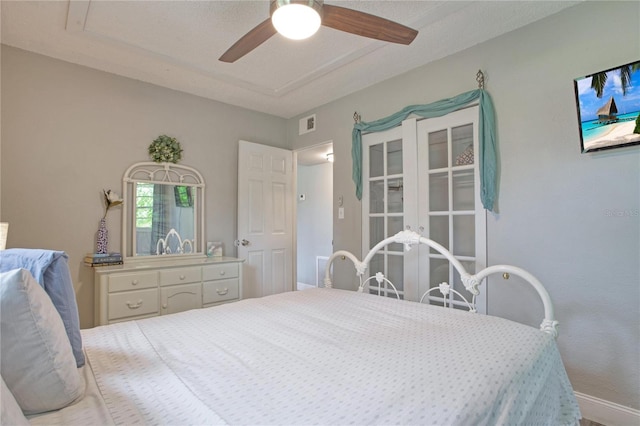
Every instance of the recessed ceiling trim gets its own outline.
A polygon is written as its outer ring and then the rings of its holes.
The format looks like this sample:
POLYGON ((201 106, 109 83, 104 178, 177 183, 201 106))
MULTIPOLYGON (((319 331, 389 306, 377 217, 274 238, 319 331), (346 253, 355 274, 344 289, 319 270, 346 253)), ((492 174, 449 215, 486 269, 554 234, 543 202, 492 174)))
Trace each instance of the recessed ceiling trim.
POLYGON ((220 1, 190 2, 61 0, 57 1, 0 1, 3 44, 65 61, 225 103, 289 119, 307 113, 317 107, 374 84, 503 34, 580 3, 585 0, 569 0, 549 2, 512 0, 500 1, 425 1, 347 0, 348 5, 366 12, 393 10, 388 16, 420 30, 420 34, 411 46, 396 47, 369 45, 356 36, 338 37, 329 29, 303 47, 294 46, 279 37, 240 65, 227 67, 210 58, 212 51, 225 48, 243 27, 263 18, 254 1, 220 1))
POLYGON ((93 31, 87 28, 87 22, 90 17, 91 0, 70 0, 68 9, 66 30, 76 36, 88 37, 112 45, 125 47, 137 53, 156 58, 178 67, 185 68, 209 78, 216 79, 252 91, 275 98, 280 98, 306 85, 335 70, 379 49, 389 47, 385 44, 373 40, 361 48, 352 50, 348 53, 332 59, 308 73, 302 75, 276 88, 256 84, 240 78, 234 77, 224 73, 215 72, 205 69, 190 62, 181 60, 162 53, 114 38, 106 34, 93 31))

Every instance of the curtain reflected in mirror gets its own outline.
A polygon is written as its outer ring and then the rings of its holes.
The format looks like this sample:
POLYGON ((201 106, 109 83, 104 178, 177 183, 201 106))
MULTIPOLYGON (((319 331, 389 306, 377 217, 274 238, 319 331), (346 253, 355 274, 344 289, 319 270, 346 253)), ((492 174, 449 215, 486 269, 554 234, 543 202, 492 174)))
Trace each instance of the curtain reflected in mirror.
POLYGON ((194 241, 195 229, 195 213, 194 209, 195 193, 190 186, 147 183, 140 183, 136 184, 135 201, 136 256, 144 256, 168 253, 174 254, 183 253, 180 242, 185 240, 194 241), (178 233, 180 238, 166 238, 172 229, 178 233), (167 247, 163 245, 166 239, 167 247))

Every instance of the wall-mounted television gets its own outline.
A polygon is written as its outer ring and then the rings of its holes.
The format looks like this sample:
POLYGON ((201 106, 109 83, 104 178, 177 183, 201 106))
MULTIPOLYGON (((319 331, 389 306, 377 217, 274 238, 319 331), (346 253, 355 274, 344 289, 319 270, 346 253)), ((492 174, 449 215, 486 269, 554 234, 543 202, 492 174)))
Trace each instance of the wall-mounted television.
POLYGON ((574 85, 580 133, 581 153, 591 152, 640 144, 640 61, 637 61, 574 79, 574 85))
POLYGON ((192 188, 188 186, 175 186, 174 191, 176 206, 179 207, 193 207, 193 203, 192 188))

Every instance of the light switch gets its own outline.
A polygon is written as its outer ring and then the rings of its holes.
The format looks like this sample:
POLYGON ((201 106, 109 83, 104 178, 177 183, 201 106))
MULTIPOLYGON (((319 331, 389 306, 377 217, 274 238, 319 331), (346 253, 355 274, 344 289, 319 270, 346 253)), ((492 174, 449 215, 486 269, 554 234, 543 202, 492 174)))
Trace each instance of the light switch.
POLYGON ((338 210, 338 219, 344 219, 344 207, 340 207, 338 210))

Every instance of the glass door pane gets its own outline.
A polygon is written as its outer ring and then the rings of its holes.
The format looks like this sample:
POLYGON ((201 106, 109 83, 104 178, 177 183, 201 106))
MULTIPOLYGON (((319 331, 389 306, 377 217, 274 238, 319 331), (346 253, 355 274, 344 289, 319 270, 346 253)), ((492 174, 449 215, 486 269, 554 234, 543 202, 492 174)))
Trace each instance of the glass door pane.
POLYGON ((378 242, 385 238, 384 217, 371 217, 369 220, 370 223, 369 228, 369 249, 373 248, 378 242))
POLYGON ((449 211, 449 177, 447 172, 443 173, 436 173, 430 174, 427 190, 428 190, 428 196, 429 210, 430 212, 437 211, 449 211))
POLYGON ((475 182, 473 169, 468 170, 457 170, 452 172, 452 192, 453 210, 456 211, 475 210, 475 182))
POLYGON ((402 140, 395 140, 387 143, 387 175, 403 174, 403 171, 402 140))
POLYGON ((452 227, 453 241, 451 252, 452 251, 455 256, 464 256, 471 257, 475 256, 475 219, 474 215, 453 215, 452 227))
POLYGON ((468 124, 451 128, 451 143, 452 165, 454 166, 469 165, 474 165, 473 128, 473 124, 468 124))
MULTIPOLYGON (((374 271, 385 271, 385 255, 381 254, 374 255, 369 264, 369 270, 374 271)), ((378 286, 377 281, 373 279, 369 281, 368 290, 370 294, 382 295, 382 288, 378 286)), ((364 276, 363 280, 375 275, 375 273, 371 274, 371 273, 364 276)), ((364 290, 367 291, 366 287, 364 290)))
MULTIPOLYGON (((404 229, 404 221, 402 216, 395 217, 388 217, 387 222, 387 233, 386 237, 392 236, 400 232, 404 229)), ((389 251, 401 253, 404 251, 404 245, 399 243, 392 243, 387 246, 389 251)))
MULTIPOLYGON (((403 298, 404 288, 404 263, 402 255, 387 255, 387 261, 388 279, 392 282, 399 294, 400 298, 403 298)), ((392 288, 385 282, 385 289, 387 293, 386 295, 390 297, 396 297, 395 293, 392 288)))
POLYGON ((440 283, 449 281, 449 261, 442 259, 435 259, 431 262, 432 264, 430 276, 430 281, 433 287, 437 287, 440 283))
POLYGON ((428 164, 430 170, 438 169, 447 167, 448 163, 448 140, 447 129, 429 133, 428 136, 428 164))
MULTIPOLYGON (((429 234, 427 237, 437 242, 447 249, 450 250, 449 239, 449 222, 450 218, 449 215, 442 215, 436 216, 434 215, 429 217, 429 234)), ((437 253, 436 249, 431 249, 431 253, 437 253)))
POLYGON ((369 177, 378 177, 384 175, 384 144, 377 144, 369 147, 369 177))
MULTIPOLYGON (((403 230, 405 213, 404 192, 404 163, 402 132, 401 127, 387 131, 363 136, 363 184, 367 189, 363 194, 369 198, 362 201, 369 209, 362 221, 369 229, 363 233, 363 248, 363 256, 383 239, 403 230)), ((400 244, 393 244, 383 248, 374 257, 367 270, 365 279, 381 271, 397 288, 402 289, 404 278, 404 247, 400 244)), ((369 281, 370 292, 384 296, 396 296, 389 285, 383 284, 378 288, 378 282, 374 279, 369 281)))
POLYGON ((403 195, 403 181, 401 177, 396 179, 391 179, 387 181, 387 194, 388 206, 387 213, 402 213, 404 208, 403 203, 404 198, 403 195))
POLYGON ((384 180, 369 181, 369 213, 384 213, 385 209, 385 199, 384 180))

